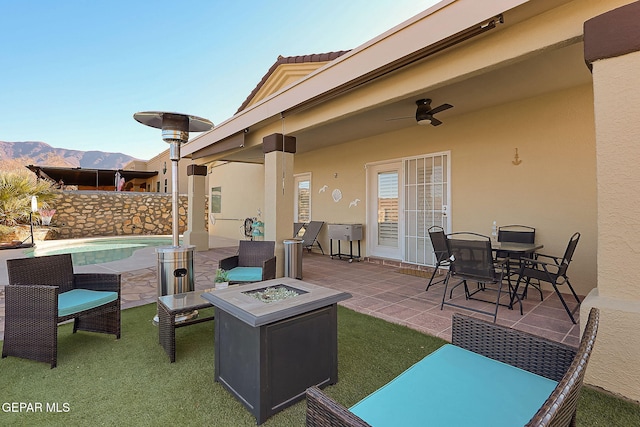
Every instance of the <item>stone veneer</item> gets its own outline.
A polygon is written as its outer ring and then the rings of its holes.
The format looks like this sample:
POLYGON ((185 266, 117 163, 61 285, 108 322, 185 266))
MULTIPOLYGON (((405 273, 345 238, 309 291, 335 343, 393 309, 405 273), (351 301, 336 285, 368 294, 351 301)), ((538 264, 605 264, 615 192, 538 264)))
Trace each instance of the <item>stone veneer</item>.
MULTIPOLYGON (((51 223, 52 232, 47 235, 47 239, 60 239, 102 236, 137 235, 172 235, 172 215, 171 194, 157 193, 99 191, 61 191, 54 200, 48 206, 56 211, 51 223)), ((185 230, 187 219, 187 196, 181 194, 179 212, 179 231, 181 235, 185 230)), ((205 221, 206 228, 209 221, 205 221)))

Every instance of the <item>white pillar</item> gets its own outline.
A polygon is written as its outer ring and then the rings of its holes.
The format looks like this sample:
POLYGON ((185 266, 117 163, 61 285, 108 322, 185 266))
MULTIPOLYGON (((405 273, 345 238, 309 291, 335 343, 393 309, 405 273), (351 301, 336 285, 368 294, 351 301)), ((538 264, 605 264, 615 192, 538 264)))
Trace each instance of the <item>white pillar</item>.
POLYGON ((296 141, 294 137, 286 136, 279 134, 271 134, 263 139, 263 151, 265 155, 265 178, 264 182, 265 190, 264 216, 265 228, 265 240, 275 240, 277 262, 276 277, 282 277, 284 273, 284 249, 283 240, 292 238, 294 202, 293 191, 294 191, 293 170, 294 155, 296 147, 296 141))
POLYGON ((183 241, 185 245, 194 245, 196 251, 205 251, 209 249, 209 235, 205 228, 206 220, 206 190, 205 186, 206 184, 207 166, 188 165, 187 171, 188 181, 188 198, 187 229, 183 235, 183 241))

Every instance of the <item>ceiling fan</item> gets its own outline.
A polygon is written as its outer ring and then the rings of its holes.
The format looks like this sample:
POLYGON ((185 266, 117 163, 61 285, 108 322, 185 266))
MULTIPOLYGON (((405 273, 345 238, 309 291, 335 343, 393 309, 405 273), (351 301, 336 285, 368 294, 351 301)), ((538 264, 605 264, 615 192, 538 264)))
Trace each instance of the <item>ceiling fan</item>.
MULTIPOLYGON (((416 101, 417 108, 415 116, 416 122, 420 125, 425 125, 430 124, 433 126, 437 126, 442 124, 442 122, 434 117, 433 116, 438 113, 448 109, 453 108, 453 106, 446 103, 431 109, 431 99, 420 99, 416 101)), ((395 120, 402 119, 411 118, 411 115, 406 117, 401 117, 387 120, 395 120)))

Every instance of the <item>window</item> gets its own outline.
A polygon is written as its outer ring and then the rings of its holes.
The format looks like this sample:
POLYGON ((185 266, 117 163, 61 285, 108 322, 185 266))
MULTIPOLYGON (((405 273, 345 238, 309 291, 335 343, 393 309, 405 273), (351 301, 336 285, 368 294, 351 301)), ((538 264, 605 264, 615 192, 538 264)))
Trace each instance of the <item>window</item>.
POLYGON ((296 175, 294 178, 295 191, 294 210, 294 222, 311 222, 311 173, 306 173, 304 174, 296 175))
POLYGON ((389 172, 382 172, 378 173, 378 216, 378 244, 384 246, 398 247, 398 214, 399 210, 398 187, 398 171, 391 171, 389 172))
POLYGON ((160 190, 160 185, 161 185, 160 181, 157 181, 156 186, 156 192, 158 192, 159 194, 160 190))
POLYGON ((210 212, 213 213, 221 213, 221 187, 212 187, 210 197, 211 197, 210 204, 210 212))
POLYGON ((168 180, 166 179, 164 179, 164 192, 167 193, 168 191, 168 180))

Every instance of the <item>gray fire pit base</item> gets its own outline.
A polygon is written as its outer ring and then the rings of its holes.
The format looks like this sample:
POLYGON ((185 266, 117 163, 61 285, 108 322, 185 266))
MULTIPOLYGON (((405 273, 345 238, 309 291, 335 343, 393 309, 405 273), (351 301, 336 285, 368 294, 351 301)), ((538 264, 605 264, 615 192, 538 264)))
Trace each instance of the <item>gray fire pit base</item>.
POLYGON ((321 387, 338 382, 337 362, 337 302, 350 298, 350 294, 290 278, 280 278, 201 294, 203 298, 215 305, 215 380, 219 382, 243 404, 256 418, 258 424, 264 422, 267 418, 304 398, 306 389, 314 385, 321 387), (285 299, 266 303, 253 295, 257 291, 265 291, 270 288, 285 288, 299 294, 285 299))
POLYGON ((215 381, 219 382, 242 403, 256 418, 257 424, 263 423, 267 418, 304 398, 306 389, 314 385, 321 387, 337 382, 337 305, 333 305, 287 319, 258 327, 253 327, 222 310, 216 308, 215 337, 215 381))

